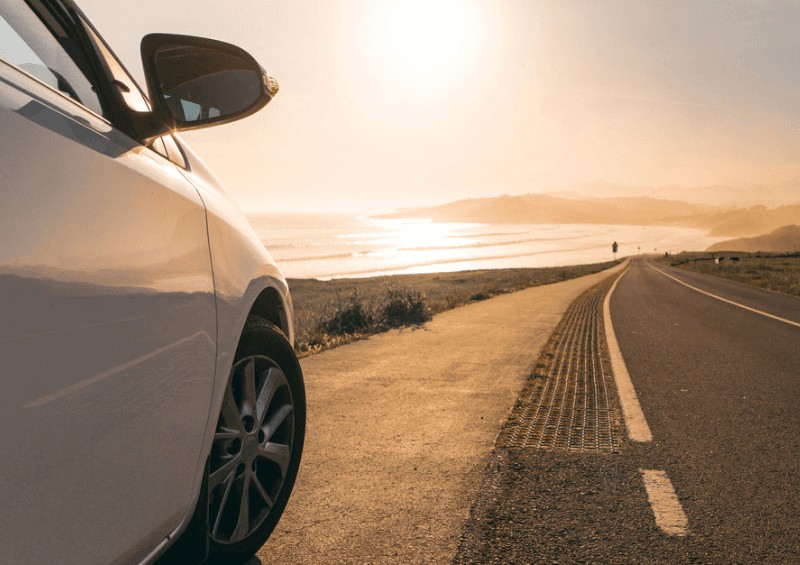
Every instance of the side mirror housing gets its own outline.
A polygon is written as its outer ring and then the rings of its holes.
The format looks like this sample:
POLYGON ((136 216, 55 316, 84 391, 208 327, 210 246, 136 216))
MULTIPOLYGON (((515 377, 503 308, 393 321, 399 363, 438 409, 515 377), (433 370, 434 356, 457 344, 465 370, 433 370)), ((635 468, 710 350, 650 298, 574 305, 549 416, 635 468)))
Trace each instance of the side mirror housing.
POLYGON ((251 115, 267 104, 278 92, 278 83, 263 70, 256 60, 245 51, 233 45, 220 41, 198 37, 168 34, 149 34, 141 41, 141 52, 147 85, 153 108, 149 116, 143 115, 137 120, 139 137, 144 140, 155 138, 169 130, 178 131, 195 129, 230 122, 251 115))

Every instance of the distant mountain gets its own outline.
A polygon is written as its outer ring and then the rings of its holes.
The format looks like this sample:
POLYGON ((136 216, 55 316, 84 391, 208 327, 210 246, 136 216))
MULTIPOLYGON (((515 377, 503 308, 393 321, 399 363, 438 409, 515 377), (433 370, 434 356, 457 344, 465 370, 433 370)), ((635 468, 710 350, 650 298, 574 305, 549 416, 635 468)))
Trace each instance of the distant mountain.
POLYGON ((742 238, 719 242, 709 247, 707 251, 729 251, 752 252, 760 251, 764 252, 783 253, 800 251, 800 225, 787 225, 773 231, 769 234, 750 238, 742 238))
POLYGON ((736 208, 719 211, 711 214, 702 220, 699 226, 708 229, 711 236, 734 236, 749 237, 768 233, 780 227, 800 222, 800 205, 794 206, 783 206, 771 209, 764 206, 756 206, 749 208, 736 208))
POLYGON ((549 194, 532 194, 461 200, 433 207, 403 209, 381 216, 385 218, 422 217, 444 222, 509 223, 534 224, 617 224, 640 225, 670 225, 703 229, 715 236, 747 237, 763 234, 782 226, 797 223, 800 219, 800 205, 768 208, 762 205, 745 208, 725 208, 643 197, 587 198, 571 193, 564 196, 549 194))
POLYGON ((715 208, 676 201, 660 200, 649 198, 628 198, 578 199, 539 194, 461 200, 439 206, 424 208, 403 209, 381 217, 424 217, 439 221, 454 222, 555 224, 576 223, 654 225, 675 225, 700 224, 705 218, 719 211, 715 208))
POLYGON ((765 205, 769 206, 800 205, 800 177, 783 182, 769 185, 745 184, 733 186, 727 185, 716 185, 684 188, 676 186, 629 186, 602 181, 565 186, 557 192, 550 192, 554 196, 572 198, 578 195, 583 198, 647 197, 659 199, 684 201, 690 203, 725 207, 730 206, 744 206, 765 205))

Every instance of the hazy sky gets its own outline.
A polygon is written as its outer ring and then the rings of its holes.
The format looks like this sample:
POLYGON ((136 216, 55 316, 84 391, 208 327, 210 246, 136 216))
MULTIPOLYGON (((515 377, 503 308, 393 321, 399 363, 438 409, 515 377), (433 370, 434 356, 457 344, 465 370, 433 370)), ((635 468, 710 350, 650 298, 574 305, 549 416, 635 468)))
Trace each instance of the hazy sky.
POLYGON ((320 0, 136 1, 136 11, 107 0, 78 0, 82 8, 143 85, 138 47, 141 37, 148 32, 171 32, 208 36, 234 43, 250 51, 281 84, 280 94, 263 111, 243 121, 184 135, 246 209, 268 211, 319 211, 368 212, 444 202, 460 198, 545 191, 585 181, 603 180, 634 185, 705 185, 721 183, 771 183, 800 178, 800 2, 671 0, 660 3, 639 1, 368 0, 320 0))

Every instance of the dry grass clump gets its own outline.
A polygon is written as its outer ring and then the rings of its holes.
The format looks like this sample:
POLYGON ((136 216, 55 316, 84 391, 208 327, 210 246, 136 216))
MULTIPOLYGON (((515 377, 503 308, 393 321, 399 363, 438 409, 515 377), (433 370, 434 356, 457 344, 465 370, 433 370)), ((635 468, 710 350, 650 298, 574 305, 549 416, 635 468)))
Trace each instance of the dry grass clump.
POLYGON ((289 283, 293 298, 295 310, 296 347, 301 356, 310 354, 393 328, 420 326, 440 312, 473 302, 529 287, 556 282, 600 271, 616 264, 610 262, 601 264, 537 269, 509 269, 392 276, 324 281, 312 279, 290 279, 289 283))
POLYGON ((385 325, 390 328, 395 328, 407 326, 420 325, 432 318, 427 307, 425 294, 411 289, 390 286, 386 292, 386 300, 382 307, 382 319, 385 325))
POLYGON ((800 297, 800 253, 786 254, 774 254, 727 252, 690 252, 659 259, 670 265, 783 293, 800 297), (718 263, 714 260, 722 258, 718 263))
POLYGON ((375 317, 372 312, 372 308, 368 307, 355 290, 352 295, 346 300, 338 299, 332 308, 332 312, 329 317, 322 319, 318 328, 326 333, 340 336, 343 335, 363 333, 375 325, 375 317))
POLYGON ((348 342, 361 337, 378 333, 394 328, 422 325, 431 318, 424 294, 415 290, 396 286, 388 286, 380 296, 369 299, 354 289, 350 295, 343 298, 337 290, 335 301, 329 304, 317 321, 306 333, 300 334, 300 329, 307 329, 302 326, 298 328, 298 350, 302 353, 311 353, 348 342))

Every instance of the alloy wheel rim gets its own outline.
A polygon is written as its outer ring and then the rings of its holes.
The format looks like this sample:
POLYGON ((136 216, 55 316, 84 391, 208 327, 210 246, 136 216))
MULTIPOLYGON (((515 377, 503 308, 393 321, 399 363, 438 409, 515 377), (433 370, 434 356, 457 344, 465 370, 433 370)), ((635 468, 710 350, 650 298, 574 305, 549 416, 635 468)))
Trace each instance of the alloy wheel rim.
POLYGON ((264 522, 273 507, 287 476, 290 462, 294 437, 294 407, 290 388, 284 372, 268 357, 256 355, 244 358, 234 365, 225 393, 212 447, 208 482, 209 500, 209 529, 211 537, 216 543, 231 544, 244 540, 264 522))

